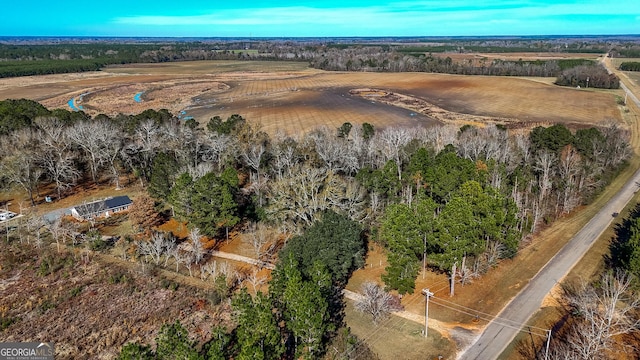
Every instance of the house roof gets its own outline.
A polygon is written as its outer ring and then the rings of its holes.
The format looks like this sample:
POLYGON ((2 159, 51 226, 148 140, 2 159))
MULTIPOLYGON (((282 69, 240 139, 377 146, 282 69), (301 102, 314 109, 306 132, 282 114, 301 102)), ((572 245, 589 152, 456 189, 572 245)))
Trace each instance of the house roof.
POLYGON ((111 209, 120 207, 128 205, 130 205, 132 202, 129 197, 125 195, 126 196, 119 196, 105 199, 104 202, 107 208, 107 209, 111 209))
POLYGON ((105 199, 79 205, 74 207, 79 216, 86 216, 99 213, 105 212, 110 210, 116 208, 123 206, 130 205, 132 202, 128 196, 119 196, 105 199))

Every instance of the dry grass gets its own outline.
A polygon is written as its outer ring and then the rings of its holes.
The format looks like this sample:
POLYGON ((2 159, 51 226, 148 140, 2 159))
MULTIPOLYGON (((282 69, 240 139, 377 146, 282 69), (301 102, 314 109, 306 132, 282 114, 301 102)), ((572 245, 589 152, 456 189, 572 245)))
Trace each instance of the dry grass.
POLYGON ((21 250, 7 249, 12 246, 2 242, 3 260, 2 275, 3 281, 0 290, 0 315, 18 318, 16 322, 0 333, 2 341, 35 341, 45 339, 56 343, 56 359, 101 358, 115 358, 124 343, 135 341, 151 344, 161 325, 180 320, 200 345, 209 338, 212 326, 228 320, 228 311, 220 311, 208 304, 206 288, 201 282, 172 274, 170 279, 165 279, 163 270, 158 270, 157 277, 142 271, 137 264, 122 261, 108 255, 93 254, 88 261, 73 248, 59 253, 54 249, 27 250, 24 246, 21 250), (60 264, 61 268, 49 274, 38 273, 43 257, 60 264), (6 253, 20 254, 25 260, 15 264, 15 258, 6 253), (180 283, 176 288, 170 284, 180 283))
POLYGON ((626 62, 640 62, 640 58, 614 58, 610 59, 613 65, 617 68, 623 63, 626 62))
POLYGON ((414 322, 395 316, 390 317, 376 325, 372 323, 371 319, 356 311, 349 301, 345 310, 347 324, 353 333, 368 344, 372 351, 382 359, 438 359, 439 354, 445 359, 452 359, 455 354, 455 348, 451 342, 434 331, 429 333, 429 337, 425 339, 422 334, 423 326, 414 322))
POLYGON ((194 62, 131 65, 108 68, 101 72, 80 75, 29 77, 4 80, 0 83, 0 98, 25 97, 40 101, 50 108, 68 108, 67 102, 73 97, 91 114, 137 113, 148 108, 166 108, 177 114, 183 111, 202 123, 216 115, 224 117, 237 113, 258 124, 266 131, 272 133, 280 130, 290 134, 305 132, 322 125, 337 127, 347 121, 357 125, 367 121, 380 129, 391 125, 404 127, 427 126, 435 122, 431 118, 408 109, 348 94, 350 89, 375 88, 427 102, 448 111, 479 116, 507 118, 530 125, 561 122, 576 126, 597 124, 611 119, 621 121, 612 92, 596 92, 557 87, 549 84, 549 79, 535 79, 504 77, 461 76, 440 74, 408 73, 327 72, 307 68, 305 63, 275 62, 202 61, 194 62), (144 91, 142 103, 134 102, 134 94, 144 91), (79 94, 89 93, 80 101, 79 94))
POLYGON ((630 72, 625 72, 625 73, 629 79, 631 79, 636 86, 640 86, 640 72, 634 72, 628 71, 630 72))

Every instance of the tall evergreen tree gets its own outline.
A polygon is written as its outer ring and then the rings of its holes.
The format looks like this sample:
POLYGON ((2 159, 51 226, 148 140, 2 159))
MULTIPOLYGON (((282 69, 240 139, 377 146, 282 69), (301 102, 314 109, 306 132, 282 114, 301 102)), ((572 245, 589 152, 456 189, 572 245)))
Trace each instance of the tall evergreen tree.
POLYGON ((421 259, 426 266, 426 255, 432 252, 435 243, 436 217, 437 204, 428 197, 417 202, 412 206, 405 204, 396 204, 389 206, 382 219, 380 230, 380 239, 387 244, 390 252, 388 259, 389 264, 383 277, 383 281, 390 287, 398 290, 403 294, 407 292, 412 293, 415 286, 415 280, 421 259))
POLYGON ((308 277, 316 261, 325 264, 335 280, 341 283, 345 283, 353 271, 364 264, 364 257, 366 250, 361 226, 348 218, 331 210, 327 210, 322 215, 320 219, 316 222, 301 235, 293 237, 281 253, 281 258, 286 258, 290 253, 299 262, 304 275, 308 277))
POLYGON ((170 194, 171 189, 174 183, 178 169, 178 163, 172 155, 162 152, 156 155, 153 160, 152 170, 148 188, 148 192, 154 197, 158 199, 167 200, 170 194))
POLYGON ((168 200, 173 207, 175 214, 183 218, 188 218, 193 212, 193 182, 193 178, 188 173, 184 173, 179 176, 170 192, 168 200))
POLYGON ((157 359, 162 360, 172 360, 176 359, 197 360, 201 358, 195 348, 195 343, 189 339, 187 330, 181 325, 179 321, 174 322, 176 323, 163 325, 159 333, 156 338, 157 347, 156 352, 157 359))
POLYGON ((230 348, 232 339, 230 334, 228 334, 224 328, 220 326, 212 328, 212 336, 211 340, 207 343, 205 347, 206 351, 206 360, 223 360, 227 359, 231 357, 231 353, 230 348))
POLYGON ((239 350, 237 359, 245 360, 257 360, 280 359, 284 353, 285 349, 281 336, 278 324, 272 309, 271 299, 259 292, 253 300, 244 288, 241 293, 233 299, 232 303, 234 308, 237 325, 236 333, 239 350))
POLYGON ((203 234, 212 237, 216 236, 220 228, 234 226, 239 220, 237 213, 237 205, 234 194, 234 187, 229 182, 229 174, 222 177, 218 177, 213 173, 209 173, 196 181, 193 186, 192 201, 193 211, 189 216, 190 222, 201 230, 203 234))

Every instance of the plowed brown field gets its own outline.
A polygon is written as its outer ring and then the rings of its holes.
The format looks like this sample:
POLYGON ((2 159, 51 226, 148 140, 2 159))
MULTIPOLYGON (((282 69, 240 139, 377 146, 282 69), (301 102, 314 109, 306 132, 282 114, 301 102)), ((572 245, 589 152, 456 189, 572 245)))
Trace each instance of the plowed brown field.
POLYGON ((386 91, 458 114, 450 118, 461 119, 461 114, 470 115, 467 121, 483 121, 487 118, 500 118, 499 122, 528 126, 560 122, 573 126, 593 125, 613 120, 622 121, 613 92, 558 87, 540 79, 412 73, 329 72, 307 68, 305 63, 281 62, 265 62, 203 61, 194 62, 155 64, 141 64, 108 68, 100 72, 0 79, 0 99, 15 98, 27 98, 39 101, 49 108, 69 108, 68 101, 74 99, 75 105, 92 115, 103 113, 113 115, 118 113, 133 114, 149 108, 157 109, 165 108, 182 117, 191 116, 203 123, 216 114, 224 118, 236 113, 262 126, 263 130, 272 133, 279 130, 289 134, 307 131, 321 125, 336 127, 347 121, 356 124, 368 122, 379 128, 390 126, 427 126, 438 121, 426 113, 411 107, 379 101, 374 98, 350 93, 354 89, 371 88, 386 91), (134 98, 139 92, 141 101, 137 102, 134 98))

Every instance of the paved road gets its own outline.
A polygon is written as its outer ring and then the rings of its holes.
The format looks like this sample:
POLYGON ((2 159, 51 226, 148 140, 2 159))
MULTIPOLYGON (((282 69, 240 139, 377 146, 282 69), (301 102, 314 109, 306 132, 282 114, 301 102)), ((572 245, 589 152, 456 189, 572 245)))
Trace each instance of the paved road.
MULTIPOLYGON (((498 314, 499 318, 508 319, 514 324, 524 324, 541 306, 542 301, 556 283, 560 281, 583 256, 588 250, 596 239, 607 229, 612 221, 614 212, 620 212, 633 196, 638 187, 635 182, 640 182, 640 169, 633 176, 627 184, 579 231, 557 255, 550 260, 519 294, 498 314)), ((476 342, 461 355, 459 359, 496 359, 519 332, 518 327, 506 327, 495 322, 490 322, 476 342)))
POLYGON ((627 101, 632 100, 640 109, 640 101, 629 87, 624 83, 625 79, 630 83, 633 88, 633 82, 624 72, 620 71, 616 71, 612 63, 611 64, 611 59, 605 56, 601 61, 609 73, 615 73, 620 79, 620 86, 624 91, 627 96, 627 101))
MULTIPOLYGON (((624 186, 567 244, 558 254, 549 261, 517 296, 499 313, 497 317, 510 320, 510 324, 525 324, 529 319, 541 306, 542 301, 556 283, 560 281, 586 253, 594 242, 610 225, 613 219, 612 214, 620 212, 630 200, 638 189, 640 181, 640 170, 638 170, 624 186)), ((484 360, 497 359, 519 332, 520 327, 505 326, 492 321, 487 326, 476 342, 460 355, 458 359, 480 359, 484 360)), ((629 93, 629 98, 640 105, 637 98, 621 83, 624 90, 629 93)))

